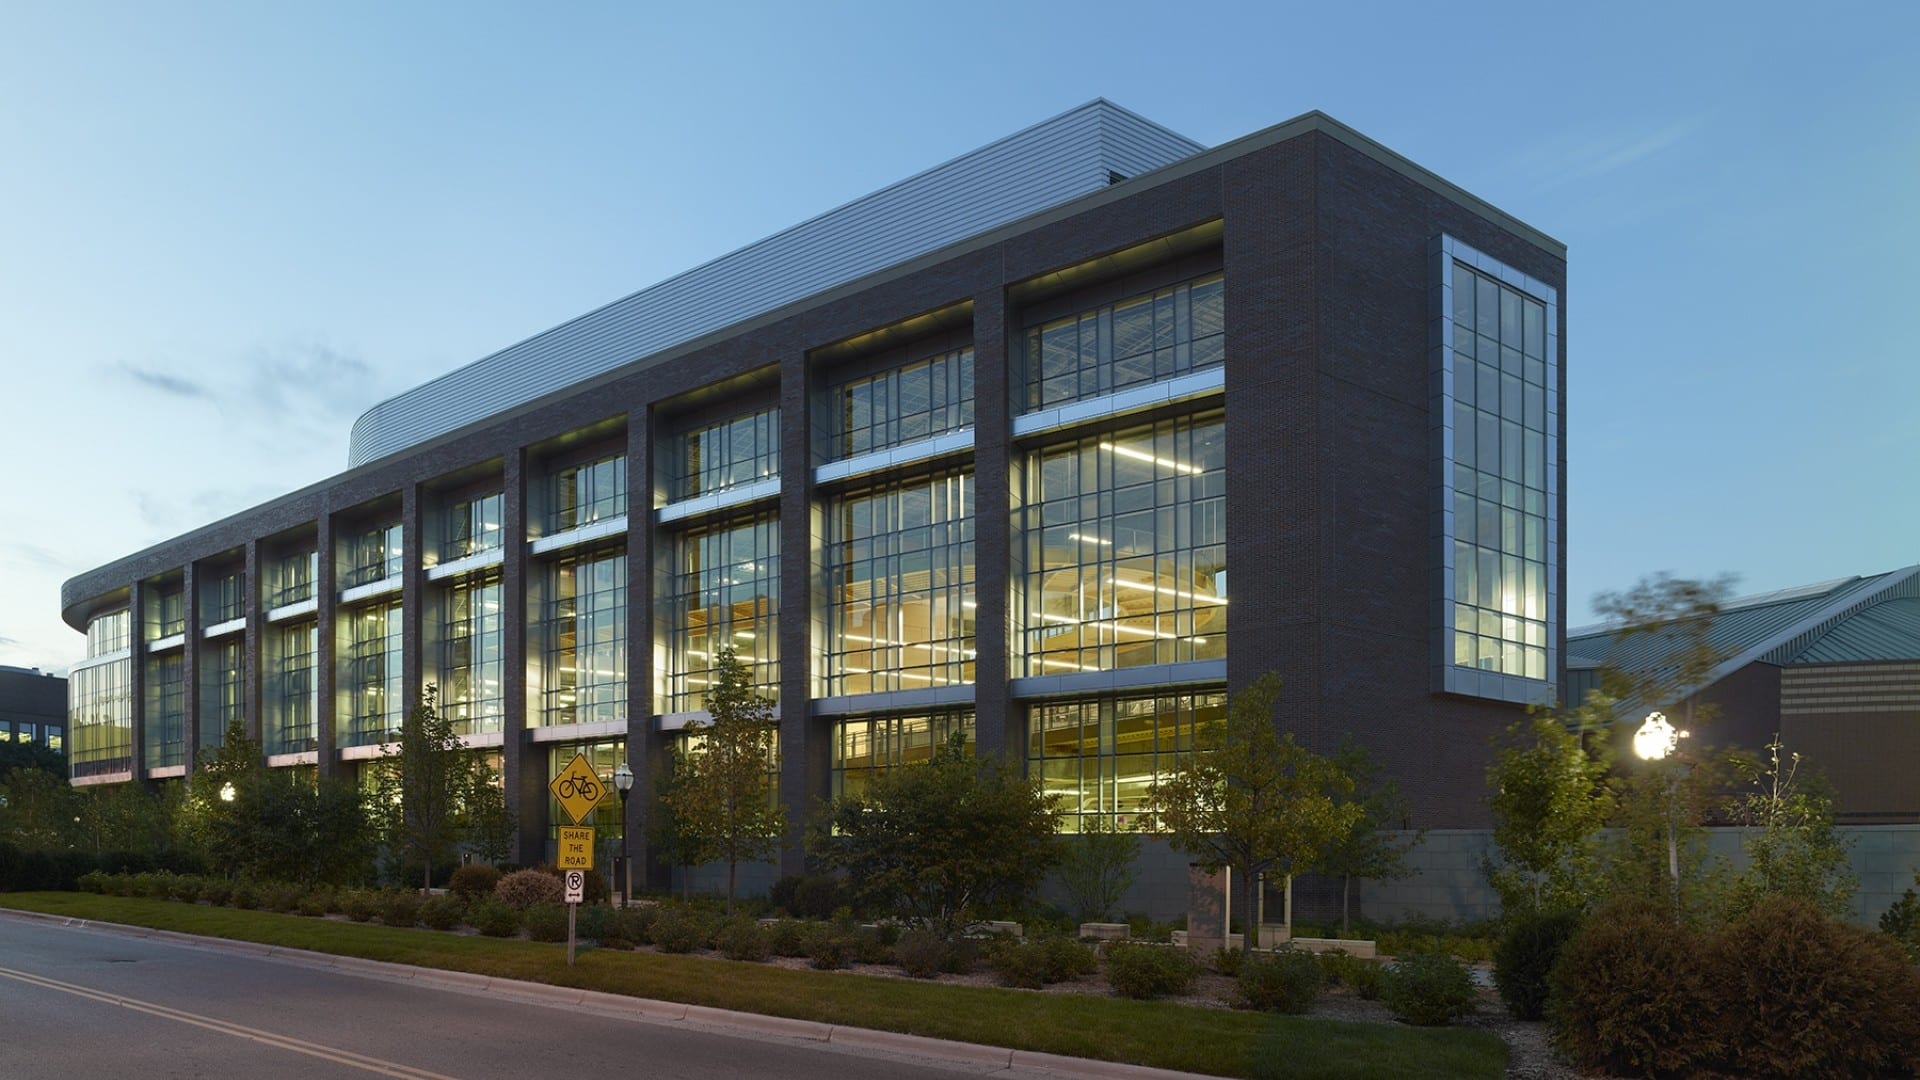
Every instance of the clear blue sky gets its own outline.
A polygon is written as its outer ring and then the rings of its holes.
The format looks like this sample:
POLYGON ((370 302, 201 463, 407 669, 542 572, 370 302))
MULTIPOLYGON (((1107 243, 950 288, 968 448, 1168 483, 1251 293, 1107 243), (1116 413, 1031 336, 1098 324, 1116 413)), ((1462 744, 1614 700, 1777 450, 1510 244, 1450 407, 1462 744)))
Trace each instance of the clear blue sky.
POLYGON ((1212 145, 1318 107, 1570 244, 1570 624, 1587 620, 1591 595, 1663 569, 1693 576, 1732 572, 1752 591, 1920 563, 1920 360, 1912 324, 1920 289, 1920 4, 1180 4, 1174 3, 637 5, 5 3, 0 17, 0 663, 65 667, 84 647, 57 617, 64 578, 342 470, 350 421, 372 402, 636 289, 1099 95, 1212 145))

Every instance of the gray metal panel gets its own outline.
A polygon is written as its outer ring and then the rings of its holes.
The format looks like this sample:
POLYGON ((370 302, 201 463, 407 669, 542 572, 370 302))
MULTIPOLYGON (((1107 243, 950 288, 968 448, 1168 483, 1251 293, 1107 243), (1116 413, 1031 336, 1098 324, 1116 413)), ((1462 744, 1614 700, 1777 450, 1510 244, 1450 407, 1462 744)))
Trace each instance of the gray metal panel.
POLYGON ((350 438, 349 466, 362 464, 614 368, 1107 186, 1109 169, 1129 177, 1198 153, 1205 148, 1104 100, 1096 100, 626 297, 375 405, 356 421, 350 438))

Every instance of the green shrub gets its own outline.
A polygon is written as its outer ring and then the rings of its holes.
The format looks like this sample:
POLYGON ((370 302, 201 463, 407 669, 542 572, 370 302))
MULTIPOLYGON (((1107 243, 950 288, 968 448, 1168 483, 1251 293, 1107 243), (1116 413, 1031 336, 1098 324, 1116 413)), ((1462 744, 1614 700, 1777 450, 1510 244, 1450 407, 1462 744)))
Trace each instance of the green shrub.
POLYGON ((302 916, 319 917, 325 915, 333 903, 332 890, 324 887, 316 887, 303 891, 296 903, 296 909, 302 916))
POLYGON ((1920 894, 1910 887, 1879 919, 1879 928, 1901 947, 1912 962, 1920 963, 1920 894))
POLYGON ((1269 954, 1256 954, 1244 960, 1236 977, 1236 988, 1239 1000, 1246 1008, 1293 1014, 1303 1014, 1310 1010, 1317 999, 1325 977, 1320 963, 1313 954, 1289 949, 1269 954))
POLYGON ((558 877, 540 870, 521 870, 504 875, 496 884, 494 896, 501 901, 514 909, 523 911, 535 903, 561 904, 564 899, 564 886, 558 877))
POLYGON ((455 869, 448 881, 448 892, 467 902, 493 893, 502 876, 500 870, 492 865, 482 863, 463 865, 455 869))
POLYGON ((953 949, 952 943, 941 934, 928 929, 916 928, 905 931, 894 945, 895 960, 907 975, 917 978, 931 978, 945 970, 953 949))
POLYGON ((765 961, 771 954, 771 936, 768 930, 752 918, 740 917, 726 922, 714 935, 714 946, 729 959, 741 961, 765 961))
POLYGON ((1115 991, 1126 997, 1145 999, 1187 993, 1198 976, 1198 965, 1185 948, 1120 942, 1110 950, 1106 959, 1106 978, 1115 991))
POLYGON ((851 934, 841 927, 824 923, 810 923, 806 937, 806 953, 810 966, 822 970, 833 970, 847 967, 852 961, 854 942, 851 934))
POLYGON ((541 902, 528 905, 523 914, 523 922, 530 939, 537 942, 564 942, 568 935, 568 915, 565 905, 541 902))
POLYGON ((842 926, 842 933, 848 937, 850 942, 850 958, 855 962, 874 965, 891 964, 895 960, 893 941, 898 939, 882 928, 871 926, 842 926))
POLYGON ((576 918, 576 933, 578 938, 599 941, 605 937, 613 909, 603 904, 577 905, 576 918))
POLYGON ((1239 975, 1245 961, 1245 953, 1243 949, 1222 947, 1215 949, 1209 965, 1214 972, 1231 978, 1239 975))
POLYGON ((842 878, 830 874, 811 874, 799 876, 786 876, 777 881, 768 894, 771 905, 789 915, 803 919, 828 919, 841 909, 851 904, 851 895, 842 878))
POLYGON ((172 876, 168 893, 169 898, 179 902, 194 903, 199 900, 206 881, 201 876, 182 874, 172 876))
POLYGON ((287 883, 272 883, 262 886, 260 893, 260 906, 265 910, 276 912, 291 912, 297 909, 305 892, 299 885, 287 883))
POLYGON ((228 882, 222 879, 209 879, 201 890, 201 899, 215 906, 224 906, 230 901, 234 887, 228 882))
POLYGON ((380 914, 382 905, 380 894, 364 889, 346 890, 340 897, 341 910, 351 921, 367 923, 380 914))
POLYGON ((260 902, 260 889, 258 885, 248 880, 243 879, 234 885, 228 902, 237 909, 249 910, 257 908, 260 902))
POLYGON ((1495 952, 1494 984, 1512 1016, 1524 1020, 1541 1020, 1545 1014, 1549 990, 1549 975, 1562 949, 1580 928, 1581 920, 1577 912, 1525 913, 1511 917, 1495 952))
POLYGON ((1349 987, 1363 1000, 1374 1000, 1379 997, 1383 966, 1377 960, 1358 957, 1339 949, 1321 953, 1318 958, 1329 985, 1343 985, 1349 987))
POLYGON ((1828 916, 1807 899, 1776 896, 1761 898, 1745 916, 1721 932, 1712 944, 1712 991, 1721 998, 1726 1071, 1740 1076, 1767 1077, 1912 1075, 1920 1066, 1920 976, 1892 942, 1828 916))
POLYGON ((1400 957, 1382 976, 1381 997, 1396 1017, 1408 1023, 1421 1026, 1444 1025, 1452 1019, 1473 1012, 1478 1001, 1470 973, 1458 959, 1447 953, 1429 952, 1400 957))
POLYGON ((769 944, 772 954, 783 957, 802 957, 806 955, 808 928, 806 923, 791 919, 779 919, 769 929, 769 944))
POLYGON ((98 870, 92 870, 82 875, 76 879, 76 885, 81 892, 96 894, 105 894, 108 888, 110 875, 98 870))
POLYGON ((652 942, 665 953, 685 953, 711 947, 716 928, 713 917, 706 912, 686 905, 671 905, 660 908, 651 929, 652 942))
POLYGON ((652 943, 651 931, 659 911, 655 905, 610 909, 601 944, 613 947, 631 947, 652 943))
POLYGON ((1551 973, 1547 1015, 1560 1049, 1578 1065, 1620 1075, 1682 1074, 1703 1068, 1721 1054, 1719 1011, 1702 936, 1675 922, 1663 904, 1645 900, 1620 900, 1593 912, 1563 948, 1551 973))
POLYGON ((1042 947, 1036 942, 1028 942, 1010 938, 1003 938, 993 942, 987 949, 988 965, 1002 985, 1029 988, 1038 988, 1054 980, 1048 978, 1048 969, 1042 947))
POLYGON ((466 922, 485 936, 503 938, 516 935, 521 927, 521 913, 497 898, 489 896, 481 898, 469 907, 466 916, 466 922))
POLYGON ((1093 949, 1066 935, 1051 935, 1038 940, 1046 966, 1049 982, 1063 982, 1094 973, 1098 968, 1098 958, 1093 949))
POLYGON ((445 931, 458 927, 465 915, 466 905, 460 897, 449 893, 430 897, 419 906, 418 920, 430 929, 445 931))
POLYGON ((409 889, 384 890, 379 896, 379 912, 382 922, 389 926, 404 928, 415 926, 418 921, 419 910, 423 901, 416 891, 409 889))

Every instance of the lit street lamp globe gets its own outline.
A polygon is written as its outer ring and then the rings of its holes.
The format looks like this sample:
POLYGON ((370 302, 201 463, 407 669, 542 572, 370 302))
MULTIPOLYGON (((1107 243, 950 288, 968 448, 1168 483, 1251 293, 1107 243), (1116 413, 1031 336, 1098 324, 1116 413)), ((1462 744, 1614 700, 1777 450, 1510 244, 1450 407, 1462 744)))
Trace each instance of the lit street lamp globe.
POLYGON ((1676 748, 1678 740, 1688 736, 1687 732, 1676 730, 1662 713, 1656 711, 1649 714, 1633 738, 1634 751, 1642 760, 1655 761, 1666 759, 1676 748))
POLYGON ((236 796, 236 790, 231 782, 224 783, 218 793, 220 799, 224 802, 232 802, 236 796))

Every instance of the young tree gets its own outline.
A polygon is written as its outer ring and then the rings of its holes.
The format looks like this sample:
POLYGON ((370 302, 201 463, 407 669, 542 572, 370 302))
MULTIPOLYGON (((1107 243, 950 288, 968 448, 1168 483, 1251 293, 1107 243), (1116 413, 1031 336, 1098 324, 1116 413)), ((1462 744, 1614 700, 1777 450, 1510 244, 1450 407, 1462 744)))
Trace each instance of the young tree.
POLYGON ((258 742, 250 739, 237 719, 229 728, 220 747, 204 759, 189 781, 180 814, 182 832, 231 877, 251 877, 294 882, 348 882, 364 878, 371 859, 372 829, 360 791, 350 782, 319 779, 309 769, 267 768, 258 742))
POLYGON ((810 824, 809 849, 824 867, 846 870, 848 882, 865 903, 891 909, 901 916, 951 938, 974 920, 1020 909, 1059 856, 1055 838, 1058 813, 1036 778, 1027 778, 1005 760, 981 761, 968 752, 958 734, 927 763, 896 767, 874 776, 864 792, 835 800, 810 824))
POLYGON ((79 816, 81 797, 65 777, 37 768, 16 768, 0 781, 0 838, 27 850, 40 851, 66 850, 76 842, 75 818, 79 816))
POLYGON ((1348 799, 1354 784, 1333 762, 1278 734, 1272 712, 1282 683, 1271 671, 1231 698, 1224 723, 1216 721, 1196 734, 1196 752, 1152 790, 1153 805, 1175 849, 1190 855, 1209 871, 1228 866, 1238 876, 1249 930, 1243 937, 1243 948, 1250 951, 1258 944, 1254 924, 1259 876, 1273 869, 1292 876, 1318 867, 1330 847, 1352 830, 1363 811, 1348 799))
POLYGON ((1380 778, 1380 767, 1371 758, 1365 747, 1349 739, 1333 757, 1334 765, 1354 781, 1352 794, 1344 798, 1360 808, 1360 815, 1352 827, 1326 850, 1318 868, 1321 873, 1342 879, 1341 932, 1343 936, 1350 930, 1350 908, 1351 884, 1356 880, 1392 880, 1409 876, 1412 871, 1406 864, 1406 854, 1423 840, 1425 830, 1405 831, 1410 809, 1394 780, 1380 778))
POLYGON ((1077 919, 1083 922, 1107 919, 1136 878, 1135 862, 1142 844, 1138 831, 1117 829, 1104 815, 1086 815, 1079 836, 1058 836, 1059 854, 1056 876, 1077 919))
POLYGON ((773 703, 754 692, 749 666, 740 663, 730 647, 722 649, 705 703, 713 720, 697 729, 700 744, 678 760, 679 773, 660 798, 691 845, 683 855, 727 864, 727 913, 732 914, 738 864, 776 856, 786 828, 785 812, 775 799, 769 770, 777 735, 777 721, 773 703))
POLYGON ((1749 858, 1748 868, 1734 879, 1732 905, 1735 914, 1749 909, 1763 895, 1784 895, 1807 899, 1835 918, 1846 918, 1858 883, 1848 863, 1848 843, 1835 832, 1833 796, 1824 783, 1803 781, 1799 774, 1800 754, 1786 753, 1777 735, 1767 746, 1764 760, 1736 757, 1733 766, 1748 783, 1749 789, 1733 799, 1729 811, 1742 828, 1742 845, 1749 858))
POLYGON ((1486 868, 1506 912, 1581 910, 1591 901, 1598 868, 1599 832, 1614 811, 1615 799, 1608 781, 1610 755, 1602 738, 1582 736, 1597 715, 1610 715, 1610 702, 1598 698, 1566 717, 1541 711, 1511 726, 1488 771, 1489 803, 1495 819, 1493 838, 1501 857, 1486 868))
POLYGON ((1703 686, 1709 673, 1726 658, 1726 652, 1711 640, 1713 625, 1729 597, 1736 579, 1727 575, 1703 581, 1661 573, 1643 579, 1628 591, 1600 593, 1593 602, 1596 612, 1619 627, 1613 637, 1623 645, 1645 636, 1662 644, 1660 663, 1628 668, 1610 662, 1601 672, 1602 689, 1613 700, 1632 700, 1649 707, 1683 706, 1680 726, 1689 729, 1714 718, 1712 706, 1696 706, 1691 696, 1703 686))
POLYGON ((456 857, 460 844, 473 840, 479 824, 504 811, 496 774, 483 757, 466 749, 450 720, 437 711, 435 686, 424 687, 418 704, 403 720, 398 738, 375 763, 374 797, 382 836, 392 861, 409 866, 417 861, 422 867, 422 894, 430 890, 433 865, 456 857))
POLYGON ((270 845, 265 826, 269 777, 260 743, 249 738, 240 718, 233 719, 220 745, 205 754, 188 781, 186 833, 207 855, 217 869, 225 871, 230 878, 256 875, 267 858, 270 845))

